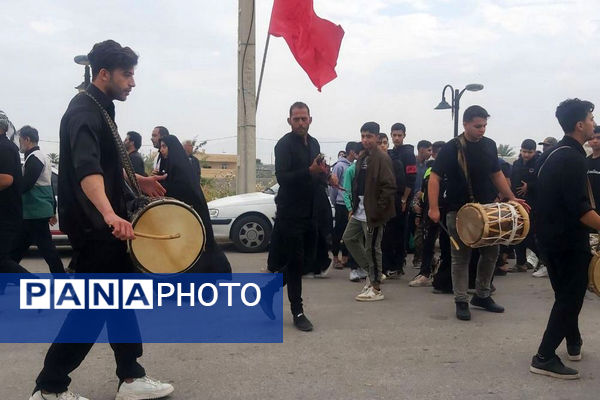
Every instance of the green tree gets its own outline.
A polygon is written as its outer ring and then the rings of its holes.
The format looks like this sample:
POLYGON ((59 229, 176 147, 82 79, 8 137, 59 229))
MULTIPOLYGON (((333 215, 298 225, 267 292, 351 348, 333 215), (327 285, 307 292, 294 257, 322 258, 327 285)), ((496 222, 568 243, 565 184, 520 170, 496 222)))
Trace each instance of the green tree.
POLYGON ((59 155, 56 153, 49 153, 48 156, 51 162, 51 163, 56 164, 60 163, 59 162, 59 155))
POLYGON ((516 154, 514 148, 507 144, 499 144, 497 149, 498 151, 498 156, 501 157, 512 157, 516 154))

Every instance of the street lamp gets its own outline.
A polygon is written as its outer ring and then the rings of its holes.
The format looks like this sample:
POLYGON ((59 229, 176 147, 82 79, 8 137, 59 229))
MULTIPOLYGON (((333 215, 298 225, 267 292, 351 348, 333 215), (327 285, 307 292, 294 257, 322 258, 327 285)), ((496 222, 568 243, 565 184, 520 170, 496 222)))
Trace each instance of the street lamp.
POLYGON ((74 57, 74 61, 76 64, 83 65, 85 66, 84 81, 79 85, 75 87, 79 92, 81 92, 85 90, 90 83, 90 64, 87 55, 79 55, 74 57))
POLYGON ((447 85, 443 88, 442 95, 442 99, 440 103, 434 109, 438 110, 451 109, 452 111, 452 117, 454 120, 454 137, 458 137, 458 115, 460 98, 466 90, 471 91, 480 91, 485 87, 481 84, 467 84, 463 90, 454 89, 451 85, 447 85), (451 88, 452 99, 452 103, 449 105, 445 98, 445 92, 447 88, 451 88))

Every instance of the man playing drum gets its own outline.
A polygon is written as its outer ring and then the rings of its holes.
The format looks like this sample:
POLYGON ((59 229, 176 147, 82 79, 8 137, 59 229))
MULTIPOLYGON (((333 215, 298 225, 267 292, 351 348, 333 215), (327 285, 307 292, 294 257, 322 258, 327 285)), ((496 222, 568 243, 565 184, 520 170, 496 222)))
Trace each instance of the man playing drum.
MULTIPOLYGON (((489 115, 485 109, 476 105, 466 109, 463 116, 464 133, 445 144, 433 165, 428 186, 430 205, 428 215, 435 224, 440 221, 439 198, 440 181, 444 175, 447 179, 445 196, 447 200, 448 210, 446 221, 449 232, 455 239, 459 240, 456 229, 456 213, 465 203, 476 202, 484 204, 494 202, 498 193, 508 200, 517 201, 500 169, 495 142, 484 136, 489 115), (459 161, 460 154, 464 154, 464 163, 459 161), (468 179, 462 171, 465 163, 468 179)), ((471 304, 489 311, 500 313, 504 311, 503 307, 495 303, 490 296, 490 285, 499 251, 499 245, 480 247, 480 257, 477 268, 476 293, 471 300, 471 304)), ((468 303, 468 267, 471 254, 471 248, 459 241, 459 250, 452 248, 452 280, 455 298, 457 319, 470 321, 471 315, 468 303)))
POLYGON ((578 318, 583 302, 588 282, 588 267, 592 258, 586 225, 600 231, 600 217, 592 207, 588 190, 586 156, 583 144, 594 136, 595 123, 592 113, 594 105, 590 102, 577 99, 568 99, 559 104, 555 114, 565 134, 562 140, 552 149, 544 153, 539 161, 537 205, 539 247, 547 262, 547 269, 555 295, 555 300, 543 338, 536 354, 531 361, 530 372, 565 379, 579 379, 578 371, 565 366, 554 352, 565 338, 569 361, 577 361, 581 359, 582 340, 578 325, 578 318))
MULTIPOLYGON (((80 93, 72 99, 61 121, 60 130, 60 172, 58 185, 60 229, 68 235, 73 248, 73 255, 70 267, 79 273, 116 273, 133 272, 132 262, 127 252, 126 240, 135 238, 131 223, 124 219, 127 215, 124 190, 123 165, 118 155, 114 137, 99 108, 90 95, 106 110, 114 120, 115 110, 113 100, 125 101, 135 84, 133 76, 138 57, 129 47, 123 47, 115 41, 109 40, 95 45, 88 56, 92 69, 93 80, 86 93, 80 93)), ((68 375, 79 366, 94 343, 56 343, 51 345, 44 361, 44 366, 36 381, 36 387, 30 400, 88 400, 68 390, 70 379, 68 375)), ((117 365, 116 372, 120 382, 116 400, 126 400, 148 398, 158 398, 169 394, 174 390, 171 385, 147 378, 144 368, 136 361, 142 354, 142 343, 111 343, 117 365)), ((157 181, 163 178, 138 176, 139 184, 144 192, 153 197, 166 193, 157 181)), ((61 329, 78 328, 84 323, 76 313, 70 313, 61 329)), ((129 323, 137 325, 135 317, 129 323)))

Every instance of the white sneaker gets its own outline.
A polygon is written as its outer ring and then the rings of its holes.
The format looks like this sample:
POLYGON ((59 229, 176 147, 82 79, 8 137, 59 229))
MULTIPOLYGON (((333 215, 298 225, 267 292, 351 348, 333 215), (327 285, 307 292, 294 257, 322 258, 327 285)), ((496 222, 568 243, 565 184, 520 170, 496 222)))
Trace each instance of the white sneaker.
POLYGON ((115 400, 139 400, 156 399, 164 397, 172 393, 174 390, 173 386, 167 383, 162 383, 159 381, 152 379, 145 375, 144 377, 135 379, 130 383, 123 382, 120 386, 115 398, 115 400))
POLYGON ((376 289, 371 286, 366 290, 367 291, 362 292, 354 298, 358 301, 368 302, 369 301, 376 301, 383 300, 384 296, 381 291, 376 289))
POLYGON ((546 266, 541 266, 536 272, 532 273, 532 276, 537 278, 544 277, 548 277, 548 273, 547 268, 546 266))
POLYGON ((349 280, 353 282, 358 282, 360 281, 360 277, 358 271, 359 270, 353 269, 350 272, 349 276, 349 280))
POLYGON ((409 286, 412 287, 421 287, 432 286, 432 283, 433 279, 419 274, 413 280, 409 282, 409 286))
POLYGON ((367 273, 363 268, 359 267, 357 269, 358 274, 361 280, 367 278, 368 274, 367 273))
POLYGON ((28 400, 89 400, 89 399, 69 391, 58 393, 42 394, 41 390, 37 390, 28 400))

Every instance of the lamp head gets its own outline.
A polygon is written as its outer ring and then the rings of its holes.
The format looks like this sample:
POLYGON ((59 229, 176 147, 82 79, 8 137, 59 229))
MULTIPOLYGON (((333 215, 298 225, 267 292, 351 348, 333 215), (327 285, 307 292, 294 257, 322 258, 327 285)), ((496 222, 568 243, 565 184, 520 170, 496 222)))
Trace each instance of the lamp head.
POLYGON ((481 84, 469 84, 465 86, 465 89, 469 91, 479 91, 483 89, 485 87, 481 84))

